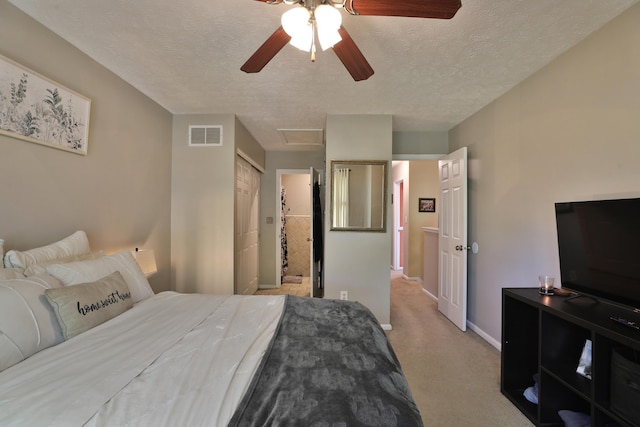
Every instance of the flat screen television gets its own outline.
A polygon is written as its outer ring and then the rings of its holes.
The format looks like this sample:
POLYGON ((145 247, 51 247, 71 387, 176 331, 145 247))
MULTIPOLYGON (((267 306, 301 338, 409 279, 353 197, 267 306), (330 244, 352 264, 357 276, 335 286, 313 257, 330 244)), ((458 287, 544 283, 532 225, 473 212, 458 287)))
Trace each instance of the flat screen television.
POLYGON ((555 204, 556 221, 559 252, 561 283, 563 288, 567 288, 580 294, 603 299, 635 308, 640 307, 640 199, 626 199, 567 202, 555 204))

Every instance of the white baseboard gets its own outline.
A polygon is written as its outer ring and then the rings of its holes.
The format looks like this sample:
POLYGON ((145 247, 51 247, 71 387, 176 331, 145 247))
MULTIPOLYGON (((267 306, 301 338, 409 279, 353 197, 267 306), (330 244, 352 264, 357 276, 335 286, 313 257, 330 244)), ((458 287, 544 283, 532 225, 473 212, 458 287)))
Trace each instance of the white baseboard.
MULTIPOLYGON (((405 280, 411 281, 415 281, 421 284, 423 284, 423 279, 420 277, 410 277, 402 273, 402 278, 405 280)), ((398 272, 402 271, 403 270, 398 270, 398 272)))
POLYGON ((473 323, 469 321, 467 321, 467 327, 473 331, 495 348, 499 351, 501 351, 501 343, 492 337, 473 323))
POLYGON ((392 325, 390 324, 381 324, 382 329, 386 331, 390 331, 393 330, 392 325))
POLYGON ((422 289, 423 293, 431 299, 437 303, 438 302, 438 298, 433 294, 427 290, 423 288, 422 289))
POLYGON ((259 284, 258 287, 258 289, 262 290, 265 289, 278 289, 279 287, 279 286, 272 284, 259 284))
MULTIPOLYGON (((501 351, 501 343, 496 340, 488 334, 473 323, 467 320, 467 327, 473 331, 495 348, 499 351, 501 351)), ((430 292, 423 288, 422 292, 437 303, 438 298, 430 292)))

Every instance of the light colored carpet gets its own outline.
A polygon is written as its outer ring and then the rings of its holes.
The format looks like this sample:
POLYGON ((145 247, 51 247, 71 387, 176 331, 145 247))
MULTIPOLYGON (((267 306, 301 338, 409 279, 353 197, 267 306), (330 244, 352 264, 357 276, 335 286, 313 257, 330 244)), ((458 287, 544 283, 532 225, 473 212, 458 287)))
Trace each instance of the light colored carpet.
POLYGON ((462 332, 437 310, 437 304, 422 292, 422 286, 417 282, 404 280, 400 277, 394 277, 391 282, 391 322, 393 329, 388 335, 407 378, 414 398, 422 415, 426 427, 460 427, 464 426, 491 427, 529 427, 533 425, 500 392, 500 353, 493 347, 472 331, 462 332))
POLYGON ((285 275, 282 280, 282 284, 301 284, 303 279, 302 276, 293 276, 285 275))

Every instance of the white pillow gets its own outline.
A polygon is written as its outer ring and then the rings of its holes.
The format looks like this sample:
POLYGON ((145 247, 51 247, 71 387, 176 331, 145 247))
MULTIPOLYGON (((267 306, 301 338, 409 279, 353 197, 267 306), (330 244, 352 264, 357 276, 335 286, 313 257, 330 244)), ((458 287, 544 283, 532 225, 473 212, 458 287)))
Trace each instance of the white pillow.
POLYGON ((78 255, 73 255, 63 258, 50 260, 31 265, 27 267, 23 270, 23 274, 27 277, 38 274, 47 273, 46 267, 53 264, 60 264, 72 262, 76 261, 91 260, 99 258, 103 255, 102 251, 78 255))
POLYGON ((44 295, 47 289, 62 288, 62 283, 50 275, 38 275, 28 278, 0 281, 0 371, 5 369, 46 348, 62 342, 64 338, 54 312, 44 295))
POLYGON ((23 274, 23 270, 19 268, 0 268, 0 280, 7 280, 14 279, 25 278, 25 275, 23 274))
POLYGON ((85 231, 76 231, 75 233, 57 242, 44 246, 24 251, 19 251, 11 250, 6 253, 4 260, 5 267, 27 268, 31 265, 45 262, 50 260, 64 258, 69 256, 86 254, 91 252, 87 237, 85 231))
POLYGON ((69 339, 98 325, 124 312, 133 306, 130 292, 121 274, 117 271, 95 282, 80 284, 72 286, 46 290, 45 295, 55 312, 65 339, 69 339))
POLYGON ((113 255, 104 256, 95 260, 79 261, 63 264, 54 264, 47 267, 47 272, 62 281, 65 286, 74 285, 96 281, 116 271, 121 273, 130 291, 134 304, 147 298, 154 294, 143 272, 129 251, 123 251, 113 255))

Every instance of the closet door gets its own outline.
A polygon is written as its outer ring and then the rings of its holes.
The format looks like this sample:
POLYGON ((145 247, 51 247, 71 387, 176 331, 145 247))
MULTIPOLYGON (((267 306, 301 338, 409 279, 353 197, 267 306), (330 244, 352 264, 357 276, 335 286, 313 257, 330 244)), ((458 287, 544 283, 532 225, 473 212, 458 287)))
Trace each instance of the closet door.
POLYGON ((252 295, 258 289, 259 251, 259 201, 260 173, 241 157, 237 155, 236 174, 236 193, 235 248, 235 294, 252 295))

